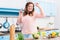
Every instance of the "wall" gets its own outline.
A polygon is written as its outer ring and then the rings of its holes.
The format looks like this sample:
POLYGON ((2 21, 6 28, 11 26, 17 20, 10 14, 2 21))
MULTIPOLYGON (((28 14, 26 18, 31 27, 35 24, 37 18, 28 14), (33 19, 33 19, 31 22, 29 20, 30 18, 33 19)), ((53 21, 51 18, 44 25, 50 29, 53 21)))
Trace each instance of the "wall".
MULTIPOLYGON (((54 0, 36 0, 38 1, 34 0, 28 0, 31 1, 35 4, 37 3, 41 4, 39 5, 42 6, 43 9, 46 16, 55 16, 56 12, 56 4, 55 6, 56 1, 54 0)), ((40 10, 38 9, 39 8, 35 6, 35 12, 36 10, 39 14, 40 10)))
MULTIPOLYGON (((41 2, 50 2, 50 3, 56 3, 56 0, 39 0, 39 1, 41 1, 41 2)), ((29 0, 29 1, 33 1, 33 0, 29 0)), ((37 1, 38 1, 38 0, 37 1)))
POLYGON ((55 18, 55 27, 60 29, 60 0, 56 0, 56 2, 57 12, 55 18))
MULTIPOLYGON (((24 7, 26 0, 22 1, 24 0, 16 0, 18 1, 14 0, 0 0, 0 7, 13 8, 19 8, 17 9, 21 8, 25 8, 24 7), (22 6, 22 4, 23 4, 23 5, 22 6)), ((44 17, 46 18, 36 19, 36 26, 39 26, 40 28, 44 27, 48 27, 48 23, 50 22, 54 23, 54 17, 50 18, 51 17, 44 17)), ((17 18, 13 17, 15 18, 8 18, 8 20, 10 24, 11 26, 11 24, 15 24, 16 26, 16 22, 17 18)), ((44 0, 41 2, 46 2, 55 3, 55 0, 50 0, 46 1, 48 0, 44 1, 44 0)), ((0 23, 2 23, 3 24, 5 20, 6 19, 2 17, 2 19, 0 16, 0 23)), ((0 28, 0 32, 2 30, 2 31, 7 30, 3 28, 1 29, 0 28), (4 29, 5 30, 3 30, 3 29, 4 29)), ((28 0, 26 1, 30 1, 32 0, 28 0)), ((54 28, 54 25, 53 26, 54 28)))
MULTIPOLYGON (((48 23, 53 23, 52 28, 54 28, 54 17, 47 17, 43 18, 39 18, 35 20, 35 24, 36 22, 35 26, 39 26, 40 28, 49 27, 48 23)), ((16 28, 17 27, 16 23, 17 21, 17 17, 10 17, 9 16, 8 21, 10 24, 10 25, 15 24, 16 28)), ((4 24, 2 23, 4 23, 6 18, 4 17, 0 17, 0 23, 4 24)), ((2 27, 0 30, 1 31, 6 31, 8 30, 2 27)))
POLYGON ((6 8, 19 8, 17 9, 21 8, 24 8, 25 2, 26 4, 26 0, 0 0, 0 9, 1 7, 6 8))

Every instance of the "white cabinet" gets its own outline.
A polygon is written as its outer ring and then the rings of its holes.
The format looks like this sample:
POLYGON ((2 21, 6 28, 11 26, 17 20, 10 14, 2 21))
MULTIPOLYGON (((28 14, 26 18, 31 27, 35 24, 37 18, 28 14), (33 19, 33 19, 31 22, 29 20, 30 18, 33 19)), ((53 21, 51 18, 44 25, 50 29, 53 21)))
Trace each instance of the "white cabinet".
POLYGON ((8 36, 0 36, 0 40, 10 40, 10 37, 8 36))

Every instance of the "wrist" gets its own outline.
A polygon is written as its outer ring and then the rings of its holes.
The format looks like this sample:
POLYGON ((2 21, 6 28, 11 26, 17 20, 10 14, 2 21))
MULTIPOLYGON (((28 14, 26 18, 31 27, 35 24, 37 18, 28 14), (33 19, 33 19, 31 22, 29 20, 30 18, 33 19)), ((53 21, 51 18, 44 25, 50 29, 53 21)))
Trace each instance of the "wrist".
POLYGON ((38 6, 38 8, 43 8, 40 6, 38 6))

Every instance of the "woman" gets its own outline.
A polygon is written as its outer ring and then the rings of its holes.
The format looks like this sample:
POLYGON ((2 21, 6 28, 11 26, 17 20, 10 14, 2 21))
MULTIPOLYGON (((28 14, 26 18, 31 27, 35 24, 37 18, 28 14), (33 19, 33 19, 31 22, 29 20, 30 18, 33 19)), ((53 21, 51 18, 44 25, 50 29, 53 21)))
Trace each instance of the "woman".
POLYGON ((26 35, 25 36, 27 35, 27 38, 29 34, 31 34, 38 31, 37 30, 37 29, 34 25, 36 24, 34 22, 36 18, 40 18, 44 17, 44 12, 41 6, 37 3, 36 2, 36 6, 40 9, 40 13, 38 15, 38 13, 34 11, 34 4, 31 2, 27 2, 25 6, 25 8, 24 12, 20 11, 19 13, 19 17, 18 18, 17 23, 22 23, 23 24, 22 33, 26 35))

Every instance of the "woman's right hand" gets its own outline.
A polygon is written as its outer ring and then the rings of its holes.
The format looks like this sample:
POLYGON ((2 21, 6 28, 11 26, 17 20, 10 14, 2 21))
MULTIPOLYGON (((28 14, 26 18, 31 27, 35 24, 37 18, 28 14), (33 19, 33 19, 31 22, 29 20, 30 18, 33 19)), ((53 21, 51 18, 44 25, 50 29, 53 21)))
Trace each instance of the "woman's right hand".
POLYGON ((22 17, 23 13, 21 9, 19 12, 19 15, 17 19, 17 23, 15 24, 18 24, 22 22, 22 17))
POLYGON ((23 15, 21 14, 23 13, 21 9, 19 12, 19 15, 23 15))

